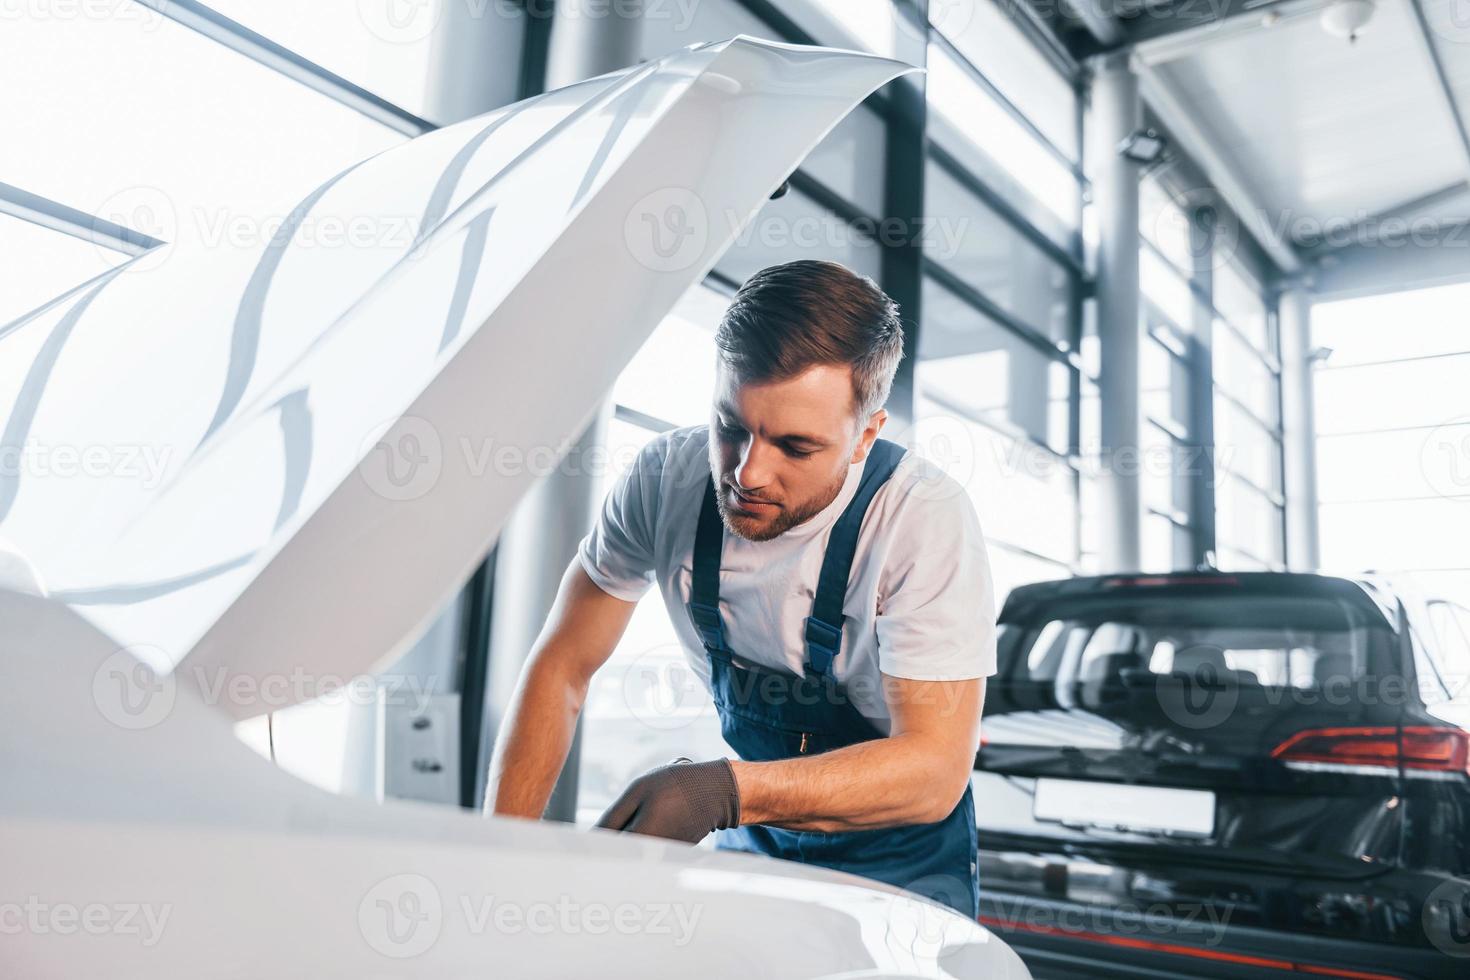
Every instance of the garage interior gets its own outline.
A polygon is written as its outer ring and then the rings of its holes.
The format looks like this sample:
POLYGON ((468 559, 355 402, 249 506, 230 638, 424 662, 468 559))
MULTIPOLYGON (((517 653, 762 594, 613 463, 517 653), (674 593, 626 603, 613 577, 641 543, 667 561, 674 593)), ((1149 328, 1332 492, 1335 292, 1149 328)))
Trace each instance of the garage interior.
MULTIPOLYGON (((1377 641, 1310 641, 1335 629, 1305 615, 1284 641, 1260 617, 1277 602, 1412 605, 1400 627, 1417 668, 1410 708, 1449 731, 1432 796, 1381 825, 1415 790, 1404 742, 1377 789, 1363 790, 1350 854, 1384 872, 1365 884, 1267 834, 1250 874, 1197 896, 1157 858, 1109 865, 1074 840, 1041 844, 995 813, 980 888, 995 897, 981 921, 1020 951, 1035 976, 1470 976, 1470 842, 1444 843, 1470 822, 1470 171, 1470 9, 1463 0, 545 0, 293 3, 286 0, 27 5, 0 28, 5 134, 0 146, 1 325, 163 244, 263 235, 342 168, 441 127, 699 42, 742 36, 871 52, 925 68, 884 85, 831 131, 624 368, 592 425, 545 468, 480 566, 403 651, 350 696, 331 693, 239 722, 235 734, 279 768, 331 793, 368 801, 403 799, 480 812, 497 728, 568 563, 609 490, 650 438, 709 418, 714 328, 737 288, 758 269, 796 259, 830 259, 870 277, 900 304, 907 336, 885 434, 931 456, 965 486, 982 523, 1008 640, 1038 680, 1050 657, 1069 658, 1065 629, 1090 622, 1088 649, 1169 651, 1163 676, 1183 671, 1183 625, 1156 610, 1224 582, 1247 591, 1231 656, 1191 662, 1231 677, 1245 700, 1277 690, 1323 693, 1332 665, 1377 641), (1067 579, 1158 593, 1129 631, 1067 591, 1027 588, 1067 579), (1271 679, 1245 656, 1273 645, 1318 651, 1303 675, 1271 679), (1239 909, 1237 946, 1200 937, 1226 909, 1239 909), (1357 973, 1324 957, 1331 942, 1355 942, 1357 973), (1354 594, 1284 583, 1369 582, 1354 594), (1062 906, 1104 910, 1072 921, 1062 906)), ((664 605, 648 600, 590 691, 546 818, 588 828, 634 776, 671 758, 725 755, 714 707, 689 670, 664 605)), ((1085 707, 1097 747, 1124 748, 1116 703, 1130 667, 1087 666, 1085 651, 1072 702, 992 685, 976 785, 1034 830, 1040 795, 1006 796, 1024 779, 1090 778, 1065 760, 1035 762, 1039 726, 1071 724, 1085 707)), ((1232 774, 1252 768, 1201 736, 1189 790, 1236 800, 1232 774)), ((1301 781, 1269 793, 1332 802, 1319 757, 1302 754, 1301 781)), ((1279 819, 1311 824, 1348 811, 1300 804, 1279 819)))

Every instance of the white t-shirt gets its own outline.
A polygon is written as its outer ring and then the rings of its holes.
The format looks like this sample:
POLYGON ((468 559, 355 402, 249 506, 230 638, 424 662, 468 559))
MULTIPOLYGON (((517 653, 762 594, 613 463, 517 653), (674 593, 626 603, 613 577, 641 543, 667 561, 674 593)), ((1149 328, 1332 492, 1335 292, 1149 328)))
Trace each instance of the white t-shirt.
MULTIPOLYGON (((862 524, 845 599, 843 641, 832 671, 862 714, 887 733, 889 718, 878 673, 918 680, 957 680, 990 676, 996 669, 995 604, 985 543, 975 510, 961 485, 928 460, 909 451, 874 496, 862 524)), ((593 529, 581 542, 577 553, 588 576, 607 593, 632 603, 657 582, 692 670, 709 686, 708 657, 688 616, 695 528, 709 475, 708 424, 667 431, 650 441, 608 495, 593 529)), ((803 635, 831 528, 856 492, 864 466, 852 465, 839 495, 818 514, 769 541, 753 542, 725 531, 718 591, 727 642, 739 660, 800 673, 805 659, 803 635)))

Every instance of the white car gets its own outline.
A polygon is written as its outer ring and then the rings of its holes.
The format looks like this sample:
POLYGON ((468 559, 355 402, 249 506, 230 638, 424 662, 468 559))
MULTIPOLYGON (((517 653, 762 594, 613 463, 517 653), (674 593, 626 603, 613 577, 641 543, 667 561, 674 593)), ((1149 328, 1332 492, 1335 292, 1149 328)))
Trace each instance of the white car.
POLYGON ((319 791, 272 766, 235 738, 231 723, 260 709, 267 684, 288 697, 295 679, 358 676, 390 662, 481 559, 533 477, 530 467, 478 467, 464 440, 525 452, 565 446, 655 325, 811 149, 863 97, 910 67, 874 56, 737 38, 587 81, 423 136, 347 170, 300 204, 292 222, 317 214, 413 217, 412 240, 370 235, 332 248, 303 246, 289 224, 267 246, 161 247, 0 329, 0 403, 8 406, 2 447, 22 462, 0 471, 0 663, 0 960, 6 977, 669 977, 1028 977, 1018 957, 984 927, 922 898, 864 879, 754 856, 398 801, 376 805, 319 791), (84 466, 26 466, 36 447, 68 450, 84 466))

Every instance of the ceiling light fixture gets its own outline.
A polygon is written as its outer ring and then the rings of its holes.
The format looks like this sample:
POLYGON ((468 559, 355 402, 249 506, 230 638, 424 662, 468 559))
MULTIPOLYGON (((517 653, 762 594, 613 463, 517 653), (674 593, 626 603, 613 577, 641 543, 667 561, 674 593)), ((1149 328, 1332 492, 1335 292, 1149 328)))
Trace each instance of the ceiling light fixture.
POLYGON ((1336 37, 1345 38, 1351 43, 1355 43, 1359 34, 1371 20, 1376 10, 1374 0, 1335 0, 1321 13, 1320 24, 1326 32, 1336 37))
POLYGON ((1133 132, 1120 143, 1118 150, 1125 158, 1145 166, 1155 163, 1163 156, 1167 143, 1164 137, 1152 128, 1145 128, 1133 132))

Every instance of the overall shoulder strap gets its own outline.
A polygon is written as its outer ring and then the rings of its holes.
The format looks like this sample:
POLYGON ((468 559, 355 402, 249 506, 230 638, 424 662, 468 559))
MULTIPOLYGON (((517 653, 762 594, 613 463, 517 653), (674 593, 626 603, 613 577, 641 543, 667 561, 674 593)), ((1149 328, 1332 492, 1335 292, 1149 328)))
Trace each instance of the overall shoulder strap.
POLYGON ((718 510, 714 480, 712 475, 707 483, 699 515, 692 558, 691 598, 687 610, 706 650, 727 651, 724 628, 719 609, 719 574, 724 538, 724 528, 718 510))
POLYGON ((826 549, 810 616, 805 621, 806 672, 819 676, 826 675, 840 650, 844 618, 842 609, 863 519, 874 495, 890 477, 906 452, 905 447, 889 440, 877 439, 870 450, 857 491, 834 525, 826 549))

